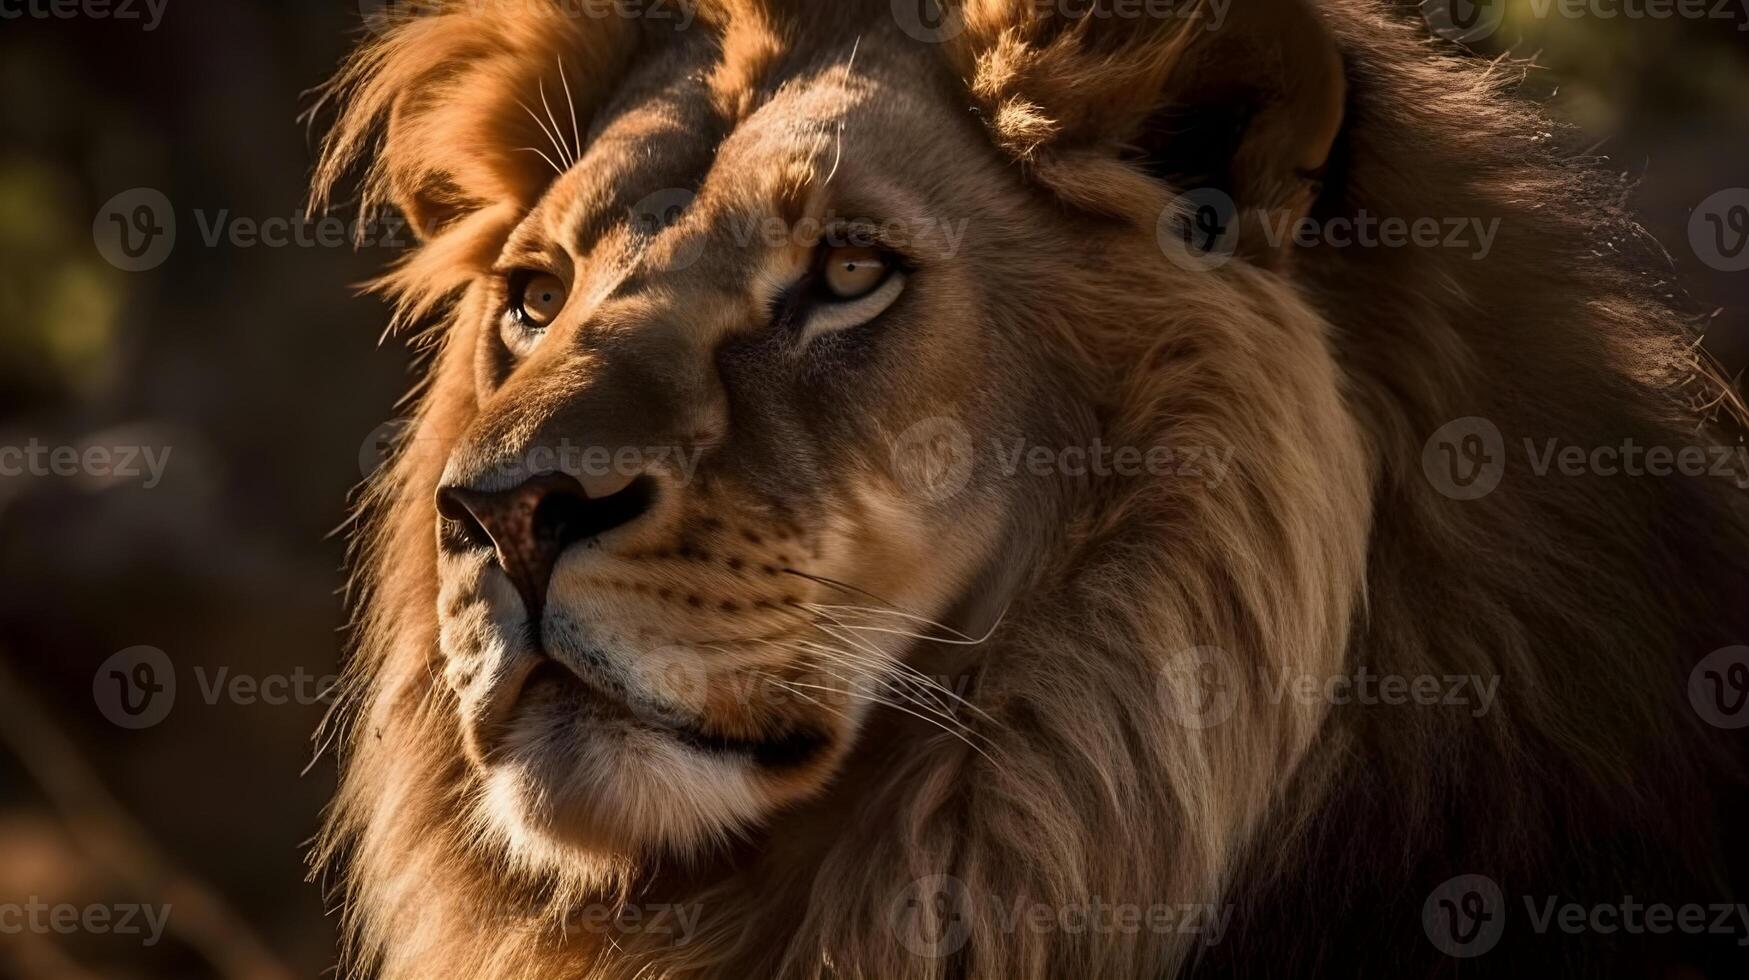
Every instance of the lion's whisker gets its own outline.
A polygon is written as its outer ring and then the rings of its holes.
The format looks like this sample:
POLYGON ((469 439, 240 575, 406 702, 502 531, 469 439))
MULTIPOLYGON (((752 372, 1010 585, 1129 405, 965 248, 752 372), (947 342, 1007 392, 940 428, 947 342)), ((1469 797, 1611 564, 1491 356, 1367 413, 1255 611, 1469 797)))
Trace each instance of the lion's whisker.
POLYGON ((564 90, 571 120, 574 146, 573 153, 573 163, 580 159, 582 147, 576 109, 568 79, 563 65, 562 54, 556 54, 560 80, 564 90))
POLYGON ((951 710, 953 701, 977 712, 976 707, 934 679, 923 674, 910 665, 890 658, 875 659, 838 648, 796 640, 810 652, 829 654, 850 665, 863 667, 883 674, 883 679, 891 683, 904 683, 920 696, 926 693, 941 710, 951 710))
MULTIPOLYGON (((941 639, 937 642, 952 643, 980 643, 989 638, 989 632, 983 638, 975 639, 965 633, 938 621, 926 617, 896 609, 840 604, 812 603, 804 603, 805 608, 861 612, 865 614, 894 616, 940 629, 953 635, 958 639, 941 639)), ((919 640, 936 638, 919 636, 919 640)))
POLYGON ((979 644, 983 640, 962 640, 938 638, 908 630, 867 625, 860 625, 841 622, 837 624, 843 628, 863 632, 872 632, 900 636, 921 641, 941 643, 950 645, 971 646, 979 644))
MULTIPOLYGON (((867 670, 880 676, 882 681, 894 687, 895 693, 909 697, 920 706, 951 714, 956 703, 992 721, 990 717, 974 704, 904 661, 890 656, 874 647, 865 645, 857 652, 812 642, 798 637, 782 641, 760 640, 762 646, 830 657, 842 664, 867 670), (918 699, 926 696, 930 699, 927 704, 918 699)), ((840 636, 818 622, 791 609, 779 608, 780 612, 837 639, 856 644, 856 638, 840 636)), ((727 652, 725 648, 708 641, 696 641, 694 646, 719 652, 727 652)))
MULTIPOLYGON (((561 159, 565 159, 566 155, 560 147, 560 143, 555 134, 529 106, 518 99, 517 103, 537 125, 548 139, 557 156, 561 159)), ((564 171, 553 164, 560 174, 564 171)), ((551 165, 553 162, 549 157, 548 161, 551 165)))
MULTIPOLYGON (((974 735, 981 739, 989 740, 987 736, 968 725, 946 708, 938 704, 921 700, 913 693, 908 696, 906 690, 888 686, 877 688, 874 693, 865 692, 857 681, 817 664, 815 668, 850 685, 845 694, 861 693, 873 703, 897 707, 903 707, 898 703, 880 695, 887 693, 901 698, 921 711, 925 712, 943 728, 951 727, 969 738, 974 735)), ((875 679, 883 682, 891 679, 876 675, 875 679)))
POLYGON ((564 171, 559 168, 557 164, 540 149, 533 147, 518 147, 515 151, 525 151, 534 152, 541 156, 554 170, 556 174, 562 175, 564 171))
MULTIPOLYGON (((815 629, 826 634, 843 643, 851 644, 866 653, 882 661, 897 660, 897 658, 860 637, 834 632, 825 624, 817 620, 809 624, 815 629)), ((833 625, 842 627, 843 624, 827 614, 826 619, 831 620, 833 625)))
MULTIPOLYGON (((937 692, 977 712, 978 707, 926 674, 909 663, 879 651, 870 654, 867 647, 860 652, 870 662, 892 670, 912 683, 937 692)), ((819 622, 814 626, 837 641, 856 642, 854 637, 846 637, 819 622)), ((854 656, 850 650, 834 647, 844 656, 854 656)))
POLYGON ((850 667, 859 667, 870 672, 875 679, 888 686, 895 693, 926 709, 941 713, 944 717, 954 717, 950 704, 935 696, 933 682, 922 683, 901 673, 889 674, 897 665, 892 662, 873 662, 854 656, 843 650, 797 640, 785 648, 819 656, 823 655, 834 658, 833 662, 850 667), (907 688, 897 687, 901 682, 913 685, 907 688), (922 700, 925 694, 929 695, 929 700, 922 700))
MULTIPOLYGON (((984 635, 976 638, 970 637, 960 638, 936 636, 898 628, 842 623, 848 628, 894 634, 922 641, 961 646, 975 646, 986 642, 993 633, 994 627, 984 635)), ((887 614, 914 620, 921 620, 921 618, 893 611, 887 614)), ((886 611, 874 610, 861 610, 866 615, 878 615, 886 611)), ((822 610, 834 607, 816 607, 822 610)), ((839 607, 854 609, 859 607, 839 607)), ((936 623, 930 625, 942 625, 936 623)))
MULTIPOLYGON (((905 706, 885 699, 862 689, 857 681, 838 672, 827 669, 816 663, 815 668, 826 675, 844 682, 846 686, 843 690, 831 687, 814 685, 812 689, 828 691, 846 696, 859 696, 869 703, 880 704, 908 711, 905 706)), ((951 727, 969 734, 981 734, 971 729, 949 712, 913 702, 919 709, 929 712, 928 716, 913 714, 946 729, 951 727)))
MULTIPOLYGON (((943 725, 937 720, 901 705, 886 701, 855 691, 843 692, 852 697, 861 697, 873 704, 883 705, 935 726, 945 733, 957 739, 976 752, 993 766, 1006 773, 1005 768, 993 757, 980 746, 975 743, 964 733, 943 725)), ((810 685, 798 682, 791 682, 798 687, 828 691, 835 690, 821 685, 810 685)))
MULTIPOLYGON (((815 628, 843 642, 848 642, 885 661, 889 661, 909 670, 916 676, 933 685, 952 698, 958 701, 994 724, 995 720, 980 708, 968 700, 938 684, 899 659, 863 642, 859 637, 837 633, 823 624, 814 622, 815 628)), ((842 628, 851 628, 829 613, 823 613, 836 625, 842 628)))
MULTIPOLYGON (((817 622, 812 624, 815 629, 840 642, 851 645, 872 659, 874 663, 881 665, 892 665, 894 670, 903 662, 856 636, 835 631, 831 626, 817 622)), ((850 650, 841 650, 842 653, 849 654, 850 650)))
MULTIPOLYGON (((561 128, 548 102, 544 89, 544 79, 537 78, 537 86, 543 107, 555 133, 561 132, 561 128)), ((569 165, 575 165, 576 161, 575 156, 568 144, 564 142, 561 135, 558 140, 561 148, 561 156, 565 158, 569 165)))
POLYGON ((875 601, 885 607, 894 608, 895 604, 883 597, 860 587, 832 578, 788 567, 779 569, 783 573, 792 575, 841 590, 860 594, 875 601))
POLYGON ((823 702, 794 687, 792 683, 771 674, 759 671, 754 671, 753 676, 764 678, 784 690, 796 695, 825 710, 831 712, 836 716, 847 723, 851 723, 852 719, 841 709, 823 702))
POLYGON ((953 635, 956 639, 911 635, 917 639, 950 644, 975 645, 988 641, 1005 619, 1008 609, 1006 605, 982 636, 975 638, 964 632, 942 622, 900 609, 895 603, 865 589, 835 579, 785 567, 783 572, 801 577, 842 590, 859 593, 879 603, 878 607, 820 603, 801 603, 801 607, 814 611, 825 609, 849 610, 875 615, 892 615, 933 627, 953 635))

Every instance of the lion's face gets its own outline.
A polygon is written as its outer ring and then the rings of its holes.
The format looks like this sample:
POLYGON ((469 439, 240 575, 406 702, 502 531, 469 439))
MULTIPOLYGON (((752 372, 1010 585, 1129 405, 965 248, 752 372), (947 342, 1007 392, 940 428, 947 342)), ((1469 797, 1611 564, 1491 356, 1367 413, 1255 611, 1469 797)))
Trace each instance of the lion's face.
MULTIPOLYGON (((459 827, 543 872, 695 854, 840 780, 849 787, 893 753, 871 738, 873 709, 935 723, 982 751, 956 698, 998 704, 983 683, 1012 666, 978 643, 1013 600, 1051 584, 1072 549, 1119 526, 1121 501, 1141 495, 1154 528, 1230 527, 1222 509, 1253 503, 1155 475, 1097 479, 1063 454, 1107 447, 1253 445, 1257 458, 1322 445, 1331 460, 1355 456, 1316 321, 1277 280, 1240 261, 1211 276, 1162 227, 1180 177, 1228 186, 1246 213, 1290 220, 1310 206, 1342 113, 1341 65, 1309 10, 1284 0, 1222 18, 1062 19, 1017 0, 966 2, 940 44, 883 0, 820 6, 780 0, 709 0, 694 31, 531 10, 510 14, 433 0, 355 57, 336 84, 345 102, 315 179, 319 198, 372 146, 366 205, 392 197, 425 241, 386 281, 410 319, 448 312, 412 443, 380 486, 396 500, 378 546, 373 623, 386 652, 362 664, 384 729, 426 724, 415 759, 354 765, 355 782, 441 770, 432 800, 459 827)), ((1220 549, 1204 545, 1160 560, 1203 562, 1220 549)), ((1347 488, 1319 499, 1359 513, 1347 488)), ((900 731, 901 755, 933 744, 900 731)))
MULTIPOLYGON (((1026 193, 962 110, 921 82, 939 70, 926 56, 868 36, 771 83, 776 91, 730 128, 717 116, 705 77, 723 56, 711 46, 681 44, 628 78, 585 133, 561 125, 543 152, 562 172, 513 228, 465 305, 474 406, 444 463, 438 499, 440 649, 470 756, 485 781, 484 814, 512 843, 535 849, 687 850, 817 790, 854 743, 872 704, 886 691, 912 633, 983 629, 988 608, 968 609, 1020 510, 1043 507, 1040 481, 996 478, 973 460, 1009 435, 1059 443, 1073 426, 1051 366, 1000 307, 1044 297, 991 296, 992 286, 1056 261, 1076 243, 1042 223, 1013 228, 990 218, 1026 193)), ((547 98, 567 99, 555 76, 547 98)))

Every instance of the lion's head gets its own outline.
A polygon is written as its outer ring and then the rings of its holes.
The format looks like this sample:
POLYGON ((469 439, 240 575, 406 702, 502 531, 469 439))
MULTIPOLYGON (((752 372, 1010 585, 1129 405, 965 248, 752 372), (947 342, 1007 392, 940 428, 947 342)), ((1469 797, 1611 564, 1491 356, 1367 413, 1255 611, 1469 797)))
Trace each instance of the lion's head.
MULTIPOLYGON (((562 963, 594 969, 930 977, 975 963, 978 975, 1153 975, 1188 955, 1183 937, 1142 934, 1102 945, 1010 934, 971 914, 969 954, 919 955, 888 913, 931 874, 980 894, 1215 903, 1326 725, 1330 705, 1241 696, 1207 716, 1207 671, 1229 671, 1239 689, 1343 670, 1363 600, 1375 503, 1428 418, 1464 405, 1438 385, 1474 366, 1437 360, 1438 332, 1408 344, 1429 381, 1402 397, 1369 381, 1391 349, 1339 364, 1337 323, 1364 330, 1351 261, 1303 252, 1279 229, 1376 200, 1346 181, 1381 170, 1377 141, 1351 135, 1354 78, 1377 66, 1338 39, 1375 27, 1408 52, 1401 24, 1330 24, 1304 0, 1092 6, 1078 16, 1027 0, 972 0, 931 19, 910 2, 424 3, 384 21, 331 90, 341 112, 317 177, 319 199, 360 155, 370 155, 365 202, 399 207, 424 241, 384 282, 405 322, 431 320, 433 362, 401 454, 370 497, 369 589, 334 847, 349 856, 362 957, 392 974, 533 975, 562 963), (542 930, 589 901, 648 902, 697 899, 709 923, 695 945, 542 930), (455 932, 485 914, 521 926, 468 945, 455 932), (760 900, 824 903, 780 922, 758 914, 760 900)), ((1523 204, 1466 186, 1438 188, 1456 214, 1505 215, 1523 204)), ((1414 280, 1463 294, 1449 257, 1421 263, 1414 280)), ((1436 297, 1375 297, 1411 313, 1436 297)))

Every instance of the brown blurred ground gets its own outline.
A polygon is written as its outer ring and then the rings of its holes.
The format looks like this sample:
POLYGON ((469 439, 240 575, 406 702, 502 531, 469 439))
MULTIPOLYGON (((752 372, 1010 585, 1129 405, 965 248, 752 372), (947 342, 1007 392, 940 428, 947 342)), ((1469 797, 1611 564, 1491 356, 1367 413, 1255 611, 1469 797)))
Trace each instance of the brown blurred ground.
MULTIPOLYGON (((347 291, 395 253, 387 248, 206 246, 196 217, 292 218, 301 205, 312 139, 293 118, 359 29, 356 3, 170 0, 157 30, 118 20, 0 19, 0 445, 95 443, 170 448, 162 483, 42 476, 0 477, 0 660, 57 731, 92 765, 140 837, 117 844, 113 825, 62 819, 44 786, 68 768, 50 739, 24 734, 25 745, 0 743, 0 903, 172 903, 172 917, 200 903, 174 875, 206 883, 295 976, 315 976, 333 965, 333 932, 317 888, 303 883, 302 853, 334 780, 330 757, 303 776, 321 703, 249 704, 225 694, 209 705, 203 685, 218 674, 312 679, 332 673, 340 648, 342 542, 329 536, 370 458, 369 439, 407 383, 407 357, 397 346, 377 347, 384 309, 347 291), (138 186, 162 190, 178 217, 177 244, 165 264, 144 273, 120 272, 94 246, 93 219, 112 196, 138 186), (174 709, 153 726, 133 731, 108 721, 93 683, 112 654, 144 644, 165 652, 178 683, 174 709)), ((1714 191, 1749 184, 1749 39, 1732 21, 1537 20, 1520 15, 1529 0, 1514 0, 1513 14, 1481 50, 1540 54, 1537 85, 1552 93, 1559 112, 1588 129, 1615 167, 1641 178, 1631 202, 1672 256, 1674 279, 1701 308, 1722 308, 1710 345, 1734 372, 1749 360, 1749 274, 1709 269, 1688 244, 1689 211, 1714 191)), ((0 934, 0 976, 214 976, 213 950, 174 930, 156 946, 111 934, 0 934)))

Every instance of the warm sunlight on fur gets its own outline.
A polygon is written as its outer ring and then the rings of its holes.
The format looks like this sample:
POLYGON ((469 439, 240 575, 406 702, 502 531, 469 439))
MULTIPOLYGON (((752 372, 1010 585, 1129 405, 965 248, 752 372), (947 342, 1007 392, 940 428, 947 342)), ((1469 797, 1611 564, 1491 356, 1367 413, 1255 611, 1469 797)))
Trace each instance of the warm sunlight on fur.
POLYGON ((316 861, 337 871, 353 972, 391 977, 1043 978, 1279 975, 1282 963, 1427 974, 1420 902, 1441 880, 1473 871, 1599 895, 1665 887, 1707 895, 1720 750, 1682 700, 1690 666, 1747 635, 1741 502, 1727 482, 1542 480, 1515 471, 1485 500, 1451 500, 1422 475, 1423 445, 1446 422, 1483 415, 1511 439, 1586 436, 1678 445, 1723 437, 1688 409, 1717 383, 1695 360, 1685 322, 1659 304, 1603 180, 1562 160, 1537 112, 1502 93, 1508 79, 1439 52, 1405 16, 1364 0, 1250 0, 1151 20, 1047 17, 1033 0, 969 0, 929 39, 885 0, 704 0, 689 21, 462 0, 416 5, 345 65, 317 112, 333 122, 314 184, 321 204, 359 175, 364 208, 398 207, 423 240, 380 284, 430 357, 403 447, 362 506, 358 643, 334 723, 345 778, 316 861), (1358 213, 1499 218, 1491 253, 1301 247, 1269 240, 1275 223, 1358 213), (1493 677, 1500 700, 1487 714, 1280 697, 1283 678, 1329 679, 1363 667, 1382 674, 1493 677), (1161 930, 1096 934, 1014 927, 1010 908, 1101 903, 1228 907, 1224 938, 1161 930), (1015 473, 1010 452, 1092 446, 1191 449, 1221 463, 1216 473, 1015 473), (1221 187, 1240 207, 1237 257, 1206 271, 1160 220, 1190 187, 1221 187), (1645 842, 1641 859, 1593 863, 1566 851, 1580 835, 1645 842), (683 938, 626 921, 660 906, 697 912, 683 938), (1220 673, 1230 715, 1198 720, 1209 667, 1220 673), (965 903, 945 911, 918 888, 945 875, 965 903), (915 936, 959 929, 958 941, 920 952, 915 936))

